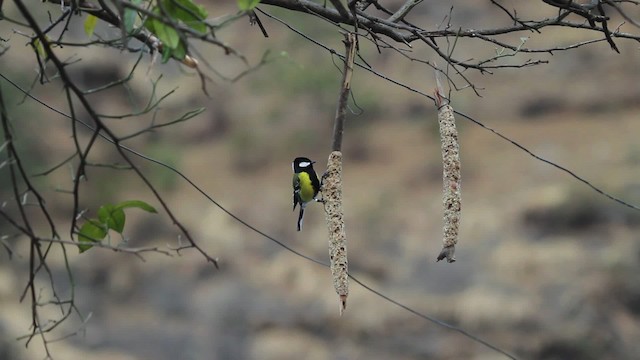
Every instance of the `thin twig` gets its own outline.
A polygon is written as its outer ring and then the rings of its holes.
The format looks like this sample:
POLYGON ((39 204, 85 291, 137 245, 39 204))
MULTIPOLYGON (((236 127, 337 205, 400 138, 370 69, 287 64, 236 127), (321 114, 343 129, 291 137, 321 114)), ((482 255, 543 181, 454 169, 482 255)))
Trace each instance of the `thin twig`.
POLYGON ((338 100, 333 131, 332 143, 331 147, 332 151, 341 151, 344 127, 344 124, 347 112, 347 105, 351 87, 351 79, 353 72, 353 67, 356 51, 356 38, 354 33, 347 33, 345 43, 347 50, 345 65, 343 73, 342 84, 338 100))
POLYGON ((387 21, 392 22, 398 22, 404 19, 404 18, 416 5, 420 4, 423 0, 407 0, 396 12, 387 19, 387 21))

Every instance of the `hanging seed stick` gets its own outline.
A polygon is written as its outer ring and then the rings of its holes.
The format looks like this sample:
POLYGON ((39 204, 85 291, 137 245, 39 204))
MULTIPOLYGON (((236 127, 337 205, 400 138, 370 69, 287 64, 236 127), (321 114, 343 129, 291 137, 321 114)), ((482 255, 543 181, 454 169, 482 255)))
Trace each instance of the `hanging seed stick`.
POLYGON ((342 162, 342 154, 338 151, 333 151, 329 157, 326 175, 324 180, 322 192, 325 203, 325 212, 328 231, 330 262, 330 266, 333 278, 333 283, 335 290, 339 297, 340 305, 340 315, 346 308, 346 304, 348 293, 348 267, 346 237, 342 204, 342 186, 341 182, 342 162))
POLYGON ((330 265, 335 290, 339 297, 341 316, 346 307, 348 292, 348 266, 346 236, 342 203, 342 159, 341 146, 350 88, 357 43, 357 39, 354 33, 347 33, 345 37, 346 57, 341 88, 335 118, 331 153, 328 160, 327 170, 323 177, 322 193, 324 202, 325 215, 327 223, 330 259, 330 265))
POLYGON ((435 92, 436 103, 438 107, 438 117, 442 151, 443 167, 443 204, 444 208, 443 245, 442 250, 438 256, 437 261, 445 259, 450 263, 455 262, 455 246, 458 239, 461 209, 461 172, 458 135, 455 123, 453 108, 449 105, 449 101, 444 97, 444 93, 438 72, 436 72, 436 78, 437 88, 435 92))

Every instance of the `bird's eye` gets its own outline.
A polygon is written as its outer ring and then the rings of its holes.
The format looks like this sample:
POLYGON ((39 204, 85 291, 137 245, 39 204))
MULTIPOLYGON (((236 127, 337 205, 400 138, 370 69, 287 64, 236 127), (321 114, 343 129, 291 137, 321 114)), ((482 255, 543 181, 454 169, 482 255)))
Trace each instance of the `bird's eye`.
POLYGON ((299 166, 305 168, 303 167, 307 167, 311 165, 311 162, 303 161, 304 162, 300 162, 299 165, 299 166))

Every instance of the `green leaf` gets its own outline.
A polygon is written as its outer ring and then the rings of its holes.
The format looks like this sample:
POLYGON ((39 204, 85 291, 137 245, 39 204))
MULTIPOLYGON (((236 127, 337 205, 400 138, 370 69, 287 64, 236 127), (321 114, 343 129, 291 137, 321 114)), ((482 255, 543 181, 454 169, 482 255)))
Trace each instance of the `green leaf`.
MULTIPOLYGON (((180 41, 180 38, 177 31, 172 27, 168 25, 157 19, 149 17, 145 22, 144 26, 153 33, 160 39, 162 43, 165 48, 175 49, 178 45, 180 41)), ((159 7, 155 6, 152 10, 153 13, 161 16, 161 11, 159 7)))
MULTIPOLYGON (((197 31, 204 33, 208 29, 204 21, 209 13, 201 6, 196 4, 191 0, 162 0, 161 4, 167 15, 177 22, 181 22, 197 31)), ((181 39, 177 30, 170 25, 163 22, 157 19, 149 17, 144 24, 147 29, 156 35, 163 45, 162 50, 162 62, 165 63, 172 57, 178 60, 183 60, 187 53, 187 44, 181 39)), ((160 6, 156 6, 151 10, 155 14, 161 15, 162 13, 160 6)))
POLYGON ((151 213, 157 213, 156 209, 144 201, 138 200, 130 200, 119 203, 118 205, 106 204, 100 207, 98 211, 98 219, 91 219, 85 222, 78 233, 79 237, 79 242, 78 247, 81 254, 93 247, 93 243, 102 241, 107 235, 109 228, 121 234, 123 232, 126 220, 124 209, 129 208, 138 208, 151 213))
POLYGON ((149 17, 144 20, 143 25, 146 29, 148 29, 151 33, 155 34, 154 22, 152 18, 149 17))
POLYGON ((112 215, 110 215, 113 209, 113 205, 108 204, 104 204, 106 205, 101 206, 98 211, 98 219, 101 223, 106 224, 106 223, 111 216, 112 215))
POLYGON ((242 11, 248 11, 254 9, 260 2, 260 0, 237 0, 238 6, 242 11))
MULTIPOLYGON (((36 38, 33 43, 33 45, 40 56, 42 58, 46 58, 47 56, 46 52, 39 38, 36 38)), ((47 42, 49 39, 45 34, 45 38, 47 39, 47 42)))
POLYGON ((155 28, 155 33, 162 42, 164 46, 170 49, 175 49, 179 45, 180 39, 178 32, 174 28, 159 21, 154 19, 152 19, 154 30, 155 28))
POLYGON ((118 204, 113 207, 117 209, 134 208, 138 208, 151 213, 157 213, 156 209, 147 203, 143 201, 139 200, 128 200, 130 201, 125 201, 118 204))
POLYGON ((133 30, 135 23, 135 22, 137 15, 137 11, 134 10, 129 8, 124 9, 123 21, 124 27, 126 34, 130 34, 133 30))
MULTIPOLYGON (((124 28, 126 33, 129 34, 132 32, 135 24, 136 19, 138 14, 136 10, 130 8, 126 8, 124 9, 123 20, 124 28)), ((142 0, 130 0, 131 4, 138 6, 142 4, 142 0)))
POLYGON ((171 52, 172 57, 173 57, 178 60, 182 60, 185 58, 186 54, 186 47, 184 46, 184 42, 180 41, 180 42, 177 48, 172 50, 172 54, 171 52))
POLYGON ((97 219, 92 219, 84 223, 79 232, 79 245, 78 243, 79 252, 82 253, 90 249, 93 243, 98 242, 105 238, 107 234, 107 229, 100 224, 97 219))
POLYGON ((98 211, 98 215, 100 222, 105 225, 109 229, 111 229, 121 234, 123 232, 126 219, 125 212, 121 209, 109 204, 107 204, 100 207, 98 211))
POLYGON ((96 16, 89 14, 86 18, 84 22, 84 30, 87 36, 87 37, 91 38, 93 34, 98 20, 96 16))
POLYGON ((163 47, 162 52, 162 57, 161 62, 166 64, 171 57, 172 53, 172 49, 171 49, 167 47, 163 47))
POLYGON ((207 31, 207 27, 204 21, 207 17, 208 13, 204 7, 195 3, 191 0, 163 0, 162 4, 169 16, 182 22, 186 25, 199 32, 204 33, 207 31))

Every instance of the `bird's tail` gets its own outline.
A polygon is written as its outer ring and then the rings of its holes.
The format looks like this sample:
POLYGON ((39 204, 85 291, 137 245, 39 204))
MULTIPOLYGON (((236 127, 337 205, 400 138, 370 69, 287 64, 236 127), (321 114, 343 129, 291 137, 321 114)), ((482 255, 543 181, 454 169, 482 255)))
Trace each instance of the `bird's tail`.
POLYGON ((302 206, 300 206, 300 210, 298 219, 297 224, 297 231, 301 231, 303 222, 304 212, 304 207, 302 206))

